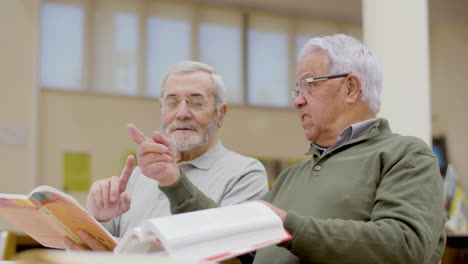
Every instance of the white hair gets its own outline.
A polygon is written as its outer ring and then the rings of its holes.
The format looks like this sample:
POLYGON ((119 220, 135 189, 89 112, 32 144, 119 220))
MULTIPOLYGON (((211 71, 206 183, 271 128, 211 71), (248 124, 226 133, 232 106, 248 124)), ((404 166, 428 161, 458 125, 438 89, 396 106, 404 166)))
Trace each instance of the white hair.
POLYGON ((338 35, 311 38, 305 45, 299 53, 299 60, 312 53, 317 52, 325 52, 329 58, 330 66, 330 74, 335 74, 352 73, 358 76, 361 80, 361 99, 367 102, 370 110, 377 114, 380 111, 381 99, 382 73, 380 64, 369 48, 361 42, 353 37, 342 34, 336 34, 338 35))
POLYGON ((213 67, 207 64, 199 62, 193 61, 183 61, 171 67, 164 77, 161 87, 161 93, 160 98, 163 98, 164 95, 165 83, 169 76, 175 74, 184 72, 203 71, 209 73, 213 84, 213 94, 215 98, 215 108, 218 113, 221 108, 221 106, 225 104, 226 99, 225 98, 225 90, 224 83, 222 78, 216 71, 213 67))

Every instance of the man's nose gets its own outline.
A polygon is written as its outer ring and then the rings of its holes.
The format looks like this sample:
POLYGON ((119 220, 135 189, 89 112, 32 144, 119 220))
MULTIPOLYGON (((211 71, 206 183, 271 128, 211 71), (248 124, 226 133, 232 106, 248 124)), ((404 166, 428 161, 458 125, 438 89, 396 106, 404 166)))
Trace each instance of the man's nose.
POLYGON ((191 119, 192 117, 191 109, 189 107, 186 101, 185 100, 181 100, 177 108, 176 118, 180 120, 184 120, 191 119))
POLYGON ((295 107, 295 108, 300 109, 302 107, 307 104, 307 102, 305 98, 302 94, 299 94, 294 100, 293 102, 295 107))

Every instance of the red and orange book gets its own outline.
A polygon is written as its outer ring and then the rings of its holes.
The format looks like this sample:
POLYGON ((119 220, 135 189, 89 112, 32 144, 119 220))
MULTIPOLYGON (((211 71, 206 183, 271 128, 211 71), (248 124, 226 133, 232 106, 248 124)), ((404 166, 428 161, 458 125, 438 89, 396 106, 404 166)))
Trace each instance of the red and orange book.
POLYGON ((0 216, 4 218, 21 230, 46 247, 52 248, 65 249, 64 238, 67 236, 77 243, 84 244, 75 233, 79 230, 86 231, 100 241, 112 251, 119 242, 105 229, 71 196, 61 191, 49 186, 39 186, 28 195, 8 194, 0 193, 0 216))

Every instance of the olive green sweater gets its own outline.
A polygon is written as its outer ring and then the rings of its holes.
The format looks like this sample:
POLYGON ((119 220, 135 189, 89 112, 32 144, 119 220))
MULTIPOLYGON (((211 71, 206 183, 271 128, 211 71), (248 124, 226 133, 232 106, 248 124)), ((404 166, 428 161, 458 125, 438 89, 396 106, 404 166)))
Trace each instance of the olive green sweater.
MULTIPOLYGON (((284 263, 369 263, 436 264, 442 255, 445 244, 442 180, 439 173, 436 158, 428 146, 422 140, 412 137, 405 137, 392 133, 386 119, 379 119, 367 132, 321 157, 318 151, 312 147, 308 153, 312 157, 294 165, 282 172, 271 190, 264 199, 289 213, 283 226, 293 235, 293 239, 277 246, 272 246, 258 251, 253 262, 257 264, 284 263)), ((168 188, 162 188, 171 201, 171 210, 175 213, 207 208, 217 206, 199 191, 183 176, 179 182, 168 188)))

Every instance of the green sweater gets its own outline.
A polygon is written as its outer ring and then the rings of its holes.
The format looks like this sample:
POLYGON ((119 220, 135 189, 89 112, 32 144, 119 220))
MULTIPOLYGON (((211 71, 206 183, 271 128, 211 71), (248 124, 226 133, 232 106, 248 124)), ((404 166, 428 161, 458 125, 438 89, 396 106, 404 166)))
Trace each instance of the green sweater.
MULTIPOLYGON (((365 133, 321 157, 318 151, 312 147, 309 151, 311 158, 294 165, 282 172, 272 189, 264 199, 289 213, 283 226, 294 236, 291 241, 257 251, 254 263, 259 264, 282 263, 370 263, 435 264, 441 258, 445 245, 442 180, 439 173, 436 158, 428 146, 422 140, 412 137, 406 137, 391 133, 387 120, 380 119, 365 133)), ((180 181, 171 187, 162 189, 169 197, 173 213, 202 209, 217 206, 190 183, 186 178, 182 177, 180 181)))

